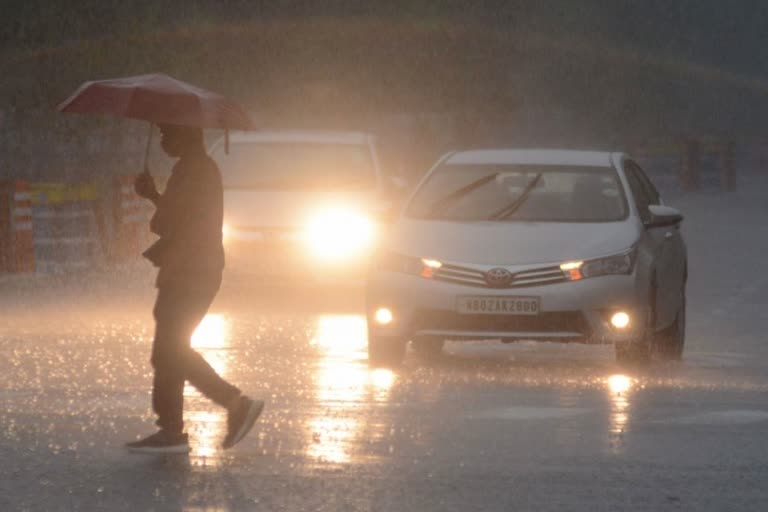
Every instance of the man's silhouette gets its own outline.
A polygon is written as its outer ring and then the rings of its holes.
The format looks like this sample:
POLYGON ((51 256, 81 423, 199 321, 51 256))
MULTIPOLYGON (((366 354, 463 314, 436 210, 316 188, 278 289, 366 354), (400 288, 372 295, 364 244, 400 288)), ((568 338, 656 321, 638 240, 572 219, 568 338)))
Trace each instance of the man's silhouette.
POLYGON ((152 403, 160 430, 141 440, 126 445, 130 451, 144 453, 189 452, 188 436, 183 430, 183 391, 187 380, 204 395, 228 411, 228 431, 223 443, 223 448, 230 448, 248 433, 263 409, 264 402, 250 399, 242 395, 239 389, 222 379, 202 357, 191 348, 191 336, 205 315, 220 287, 224 262, 222 238, 223 208, 223 189, 219 169, 206 153, 201 129, 161 123, 162 147, 169 156, 178 158, 163 195, 157 191, 153 178, 147 172, 138 176, 135 185, 137 194, 153 202, 157 209, 150 223, 151 230, 161 238, 143 254, 159 269, 156 284, 158 292, 153 312, 156 324, 151 360, 154 370, 152 403))

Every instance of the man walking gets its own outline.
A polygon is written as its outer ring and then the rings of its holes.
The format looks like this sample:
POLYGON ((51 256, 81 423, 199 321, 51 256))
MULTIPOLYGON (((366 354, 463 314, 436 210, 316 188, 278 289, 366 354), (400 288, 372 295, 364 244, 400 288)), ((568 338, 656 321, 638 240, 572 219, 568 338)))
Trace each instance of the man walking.
POLYGON ((150 223, 151 230, 161 238, 143 254, 159 269, 156 284, 158 292, 153 312, 156 324, 151 359, 154 370, 152 405, 157 417, 158 432, 138 441, 125 444, 130 451, 140 453, 185 453, 189 451, 188 435, 183 431, 183 391, 187 380, 204 395, 228 411, 228 430, 222 446, 230 449, 250 431, 264 406, 264 402, 243 396, 239 389, 222 379, 200 354, 191 349, 191 336, 205 315, 221 284, 224 256, 222 240, 223 206, 223 189, 219 169, 205 152, 202 129, 176 125, 160 124, 162 149, 170 156, 178 159, 163 195, 157 191, 153 178, 147 173, 140 174, 135 183, 136 194, 153 202, 157 210, 150 223))

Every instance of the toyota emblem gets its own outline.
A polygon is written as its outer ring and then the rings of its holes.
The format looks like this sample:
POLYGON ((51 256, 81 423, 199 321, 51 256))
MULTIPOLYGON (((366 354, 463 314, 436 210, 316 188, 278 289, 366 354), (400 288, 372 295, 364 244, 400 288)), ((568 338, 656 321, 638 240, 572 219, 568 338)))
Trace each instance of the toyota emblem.
POLYGON ((489 286, 499 288, 504 287, 509 285, 513 278, 513 274, 509 270, 502 268, 494 268, 486 272, 485 279, 489 286))

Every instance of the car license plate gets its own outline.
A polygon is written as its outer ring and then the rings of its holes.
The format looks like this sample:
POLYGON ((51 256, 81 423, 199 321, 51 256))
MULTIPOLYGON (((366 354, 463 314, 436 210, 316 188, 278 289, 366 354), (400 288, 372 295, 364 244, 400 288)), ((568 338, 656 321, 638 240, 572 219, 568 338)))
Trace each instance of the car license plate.
POLYGON ((457 309, 459 313, 464 314, 514 315, 537 315, 540 310, 540 297, 504 297, 482 296, 459 296, 457 303, 457 309))

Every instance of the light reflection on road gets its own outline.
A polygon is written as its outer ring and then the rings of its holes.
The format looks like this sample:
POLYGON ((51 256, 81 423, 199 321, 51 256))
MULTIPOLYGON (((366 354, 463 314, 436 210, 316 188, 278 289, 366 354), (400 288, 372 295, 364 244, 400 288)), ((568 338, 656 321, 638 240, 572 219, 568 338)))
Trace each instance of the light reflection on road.
POLYGON ((611 454, 618 455, 623 453, 626 443, 625 437, 627 433, 631 410, 631 395, 636 382, 630 377, 623 374, 615 374, 610 376, 606 379, 606 383, 609 399, 609 427, 608 431, 609 441, 609 451, 611 454))
MULTIPOLYGON (((192 405, 185 414, 185 421, 190 438, 191 451, 190 460, 194 466, 219 467, 222 463, 220 445, 226 432, 226 411, 207 400, 193 387, 187 383, 184 390, 185 402, 192 405)), ((230 320, 222 314, 208 314, 196 329, 192 337, 192 347, 201 354, 220 376, 226 379, 228 371, 227 352, 231 345, 230 332, 230 320)))
POLYGON ((318 318, 315 334, 310 342, 321 351, 314 378, 318 414, 307 421, 307 455, 316 461, 340 464, 353 462, 353 446, 360 445, 364 435, 366 441, 380 439, 385 426, 371 422, 371 410, 363 414, 361 409, 387 400, 397 377, 392 371, 383 369, 372 370, 368 368, 366 351, 367 339, 365 318, 361 315, 326 315, 318 318))

